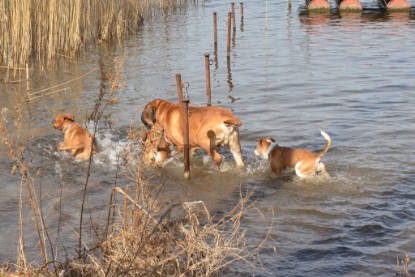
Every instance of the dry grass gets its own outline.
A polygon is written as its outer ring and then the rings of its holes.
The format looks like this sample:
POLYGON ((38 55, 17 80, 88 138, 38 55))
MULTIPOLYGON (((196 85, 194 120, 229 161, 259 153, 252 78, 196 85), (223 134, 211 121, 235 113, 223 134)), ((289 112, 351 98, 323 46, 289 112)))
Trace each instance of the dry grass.
POLYGON ((411 267, 413 272, 414 268, 414 264, 413 261, 411 264, 410 258, 406 253, 404 259, 400 259, 398 256, 397 259, 396 272, 395 276, 398 277, 410 277, 414 276, 409 272, 411 267))
POLYGON ((237 206, 220 219, 213 219, 203 202, 190 202, 177 205, 165 210, 157 204, 156 199, 147 188, 146 184, 143 182, 134 186, 134 191, 128 193, 117 186, 114 191, 124 199, 118 205, 114 205, 116 220, 111 226, 108 236, 92 251, 86 251, 88 257, 87 261, 71 263, 66 269, 66 273, 93 276, 120 276, 124 275, 131 276, 211 276, 218 273, 232 262, 241 261, 254 264, 259 246, 249 246, 245 238, 245 231, 240 228, 240 222, 247 209, 252 207, 248 203, 249 195, 242 197, 237 206), (129 194, 135 195, 134 200, 129 194))
POLYGON ((74 0, 69 1, 63 0, 32 0, 28 1, 14 0, 0 0, 0 64, 8 70, 13 69, 15 77, 17 71, 23 69, 34 59, 39 62, 41 69, 44 65, 53 64, 61 57, 73 57, 82 49, 91 43, 116 39, 120 40, 125 36, 136 32, 140 29, 143 19, 152 17, 159 11, 184 5, 193 1, 181 0, 74 0))
POLYGON ((185 276, 211 276, 229 263, 238 260, 251 260, 254 251, 249 251, 244 236, 244 232, 240 230, 240 221, 246 210, 249 197, 243 197, 237 207, 218 220, 212 218, 203 202, 196 202, 184 203, 178 206, 173 207, 162 213, 156 203, 147 202, 155 207, 144 206, 156 211, 157 218, 145 213, 133 202, 123 211, 124 219, 115 231, 102 246, 106 259, 107 264, 117 264, 110 270, 114 274, 127 271, 132 275, 185 276))

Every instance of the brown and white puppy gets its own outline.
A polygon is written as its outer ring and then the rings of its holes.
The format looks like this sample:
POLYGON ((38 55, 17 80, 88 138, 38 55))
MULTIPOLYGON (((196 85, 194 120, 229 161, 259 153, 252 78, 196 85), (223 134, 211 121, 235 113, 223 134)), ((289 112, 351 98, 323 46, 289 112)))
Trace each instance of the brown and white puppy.
POLYGON ((74 121, 74 115, 70 114, 60 114, 55 117, 52 126, 56 129, 61 130, 64 134, 64 140, 60 144, 57 149, 63 151, 68 151, 75 157, 82 160, 88 159, 96 150, 96 143, 95 139, 91 133, 86 129, 74 121))
POLYGON ((302 177, 306 177, 314 174, 317 175, 329 176, 324 164, 320 160, 323 155, 328 151, 331 145, 331 139, 327 133, 321 131, 321 135, 325 138, 326 142, 324 149, 316 154, 304 149, 296 149, 279 146, 280 145, 270 146, 276 141, 270 137, 263 139, 259 139, 255 150, 255 154, 269 160, 271 169, 275 173, 279 174, 288 168, 291 168, 295 170, 297 176, 302 177))
MULTIPOLYGON (((228 146, 239 168, 244 168, 244 166, 239 138, 239 127, 243 123, 229 110, 222 107, 201 107, 189 106, 189 116, 188 120, 189 126, 189 146, 192 151, 200 148, 206 151, 210 155, 217 166, 221 166, 222 158, 219 152, 221 146, 228 146)), ((146 126, 150 127, 157 123, 163 127, 166 139, 175 146, 178 152, 182 152, 184 147, 183 128, 184 130, 181 104, 176 103, 161 99, 157 99, 148 103, 144 108, 141 119, 146 126)))
POLYGON ((163 136, 163 130, 161 126, 155 123, 151 130, 143 132, 141 138, 142 143, 143 147, 143 153, 142 157, 145 162, 150 165, 159 167, 163 165, 166 160, 170 157, 171 151, 169 146, 167 142, 163 136))

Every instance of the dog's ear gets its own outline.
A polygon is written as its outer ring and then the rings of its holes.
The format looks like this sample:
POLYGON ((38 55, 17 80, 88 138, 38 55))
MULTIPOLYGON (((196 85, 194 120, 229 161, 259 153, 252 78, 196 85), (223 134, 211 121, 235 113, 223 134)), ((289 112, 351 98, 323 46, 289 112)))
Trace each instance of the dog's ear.
POLYGON ((226 126, 230 127, 228 126, 236 126, 238 127, 242 125, 241 121, 237 118, 231 118, 226 120, 223 122, 226 126))
POLYGON ((155 118, 156 110, 156 106, 154 102, 154 100, 146 105, 142 113, 141 118, 142 123, 147 127, 149 127, 153 126, 156 121, 156 116, 155 118))
POLYGON ((64 114, 64 120, 74 121, 74 115, 70 114, 64 114))
POLYGON ((271 137, 269 137, 265 139, 266 141, 270 143, 274 143, 276 141, 271 137))

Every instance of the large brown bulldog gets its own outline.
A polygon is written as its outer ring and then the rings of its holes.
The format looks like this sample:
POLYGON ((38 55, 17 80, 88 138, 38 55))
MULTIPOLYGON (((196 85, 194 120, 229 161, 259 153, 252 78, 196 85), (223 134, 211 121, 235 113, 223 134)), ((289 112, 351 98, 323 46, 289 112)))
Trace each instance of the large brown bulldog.
POLYGON ((58 114, 52 124, 55 129, 61 130, 64 134, 64 141, 60 143, 57 149, 63 151, 70 151, 72 155, 79 159, 84 160, 89 158, 96 150, 96 143, 95 139, 91 133, 86 129, 77 123, 74 122, 74 115, 70 114, 58 114))
MULTIPOLYGON (((206 151, 212 158, 217 166, 221 166, 222 158, 218 151, 221 146, 228 146, 239 168, 244 168, 239 138, 239 131, 238 127, 241 125, 241 121, 233 115, 231 111, 222 107, 201 107, 189 106, 189 146, 191 151, 200 148, 206 151)), ((150 127, 157 123, 163 127, 167 140, 174 145, 179 152, 183 151, 184 144, 183 131, 183 117, 181 105, 180 104, 161 99, 156 99, 147 104, 144 108, 141 119, 146 126, 150 127)))

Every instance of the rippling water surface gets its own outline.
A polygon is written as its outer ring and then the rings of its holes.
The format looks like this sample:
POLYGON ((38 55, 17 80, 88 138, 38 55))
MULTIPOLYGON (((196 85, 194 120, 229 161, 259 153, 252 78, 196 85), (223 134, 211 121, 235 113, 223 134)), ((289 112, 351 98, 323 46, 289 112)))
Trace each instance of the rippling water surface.
MULTIPOLYGON (((193 158, 192 179, 188 182, 183 181, 181 163, 175 159, 160 171, 153 184, 165 183, 160 198, 170 204, 182 201, 204 200, 212 211, 224 211, 238 200, 241 191, 253 191, 258 211, 248 213, 243 222, 249 241, 260 241, 267 233, 271 237, 260 251, 261 265, 253 269, 239 264, 229 270, 229 275, 288 276, 392 276, 395 272, 396 258, 406 254, 415 258, 415 191, 415 151, 413 146, 415 135, 415 17, 407 13, 388 14, 379 10, 375 1, 362 1, 365 8, 363 14, 308 15, 304 13, 303 1, 293 0, 289 10, 286 2, 244 0, 244 17, 241 21, 240 8, 236 10, 236 33, 232 36, 230 61, 226 60, 226 17, 231 4, 226 1, 213 1, 194 7, 172 11, 145 24, 139 34, 124 41, 125 64, 121 74, 127 84, 118 91, 119 103, 109 106, 106 112, 111 115, 112 129, 105 120, 100 127, 98 138, 101 150, 94 162, 87 210, 97 217, 104 216, 122 148, 128 144, 127 131, 131 121, 138 120, 143 104, 155 98, 176 99, 175 73, 181 73, 183 81, 190 83, 189 93, 192 104, 205 105, 204 52, 211 54, 212 103, 230 108, 243 122, 241 129, 241 142, 247 169, 242 172, 236 169, 231 156, 225 150, 225 163, 219 171, 201 153, 193 158), (273 176, 266 162, 254 157, 255 139, 272 135, 281 145, 305 148, 318 152, 325 144, 319 130, 325 130, 332 138, 332 147, 323 159, 332 177, 327 179, 300 180, 290 175, 273 176), (218 48, 216 54, 213 44, 213 10, 218 12, 218 48), (270 213, 271 207, 275 212, 274 218, 270 213)), ((15 102, 14 94, 38 91, 73 79, 94 70, 82 78, 61 86, 67 89, 34 99, 27 104, 31 117, 29 148, 33 167, 38 173, 46 219, 51 228, 57 226, 60 213, 64 229, 60 235, 68 249, 77 241, 74 232, 78 225, 79 206, 87 166, 53 150, 62 137, 49 125, 57 112, 72 112, 81 122, 92 110, 99 87, 100 78, 98 69, 110 72, 115 58, 122 59, 122 52, 118 46, 98 45, 79 60, 66 63, 57 70, 44 72, 34 70, 31 83, 0 85, 5 100, 1 105, 12 108, 15 102)), ((17 180, 8 174, 12 163, 1 158, 0 228, 3 232, 0 242, 0 260, 14 260, 16 256, 18 223, 17 180)), ((35 233, 26 237, 28 249, 35 248, 35 233)), ((31 216, 27 210, 28 228, 31 216)))

